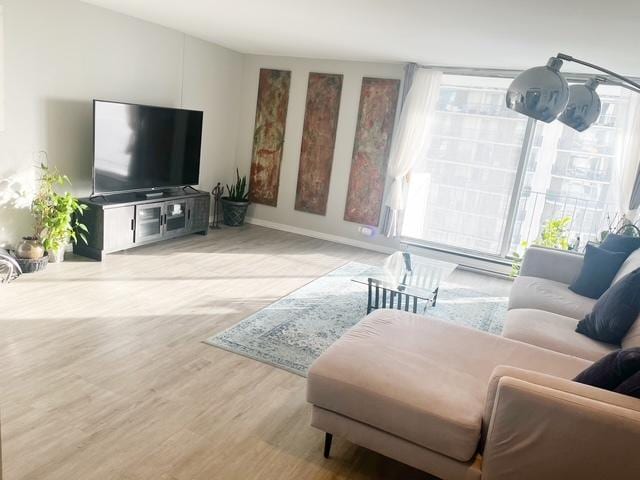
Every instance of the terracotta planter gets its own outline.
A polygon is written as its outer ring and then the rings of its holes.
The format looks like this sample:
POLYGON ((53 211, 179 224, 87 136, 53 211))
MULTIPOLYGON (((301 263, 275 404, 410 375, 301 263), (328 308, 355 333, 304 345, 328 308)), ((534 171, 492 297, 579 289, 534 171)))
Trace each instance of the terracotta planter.
POLYGON ((225 225, 232 226, 239 226, 243 225, 248 207, 249 202, 238 202, 230 200, 226 197, 221 198, 221 202, 223 213, 223 221, 225 225))
POLYGON ((20 258, 36 260, 41 258, 44 256, 45 252, 44 246, 42 244, 36 237, 23 237, 22 241, 17 245, 16 252, 16 256, 20 258))

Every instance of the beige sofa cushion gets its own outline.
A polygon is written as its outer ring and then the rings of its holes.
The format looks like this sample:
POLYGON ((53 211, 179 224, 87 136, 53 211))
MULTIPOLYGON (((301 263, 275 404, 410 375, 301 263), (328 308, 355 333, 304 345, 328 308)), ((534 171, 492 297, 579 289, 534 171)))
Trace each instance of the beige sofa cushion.
POLYGON ((637 249, 627 258, 620 268, 618 272, 614 278, 612 283, 616 283, 618 281, 623 277, 640 267, 640 249, 637 249))
POLYGON ((621 343, 622 348, 627 349, 627 348, 640 347, 640 317, 638 317, 626 335, 623 339, 621 343))
POLYGON ((315 405, 374 427, 460 461, 469 461, 477 450, 488 383, 493 369, 503 364, 571 378, 588 366, 591 362, 423 316, 391 310, 377 310, 346 333, 315 361, 308 373, 308 401, 315 405))
POLYGON ((537 277, 519 276, 514 280, 509 300, 509 309, 536 309, 554 313, 580 320, 591 311, 596 300, 579 295, 569 290, 568 285, 558 282, 537 277))
POLYGON ((502 334, 504 337, 534 345, 569 355, 575 356, 589 360, 595 361, 610 352, 621 347, 597 341, 575 331, 578 320, 572 318, 541 310, 525 309, 508 310, 502 334))
POLYGON ((528 247, 523 258, 520 270, 520 276, 543 278, 566 284, 571 284, 580 274, 584 261, 584 256, 573 252, 543 247, 533 245, 528 247))

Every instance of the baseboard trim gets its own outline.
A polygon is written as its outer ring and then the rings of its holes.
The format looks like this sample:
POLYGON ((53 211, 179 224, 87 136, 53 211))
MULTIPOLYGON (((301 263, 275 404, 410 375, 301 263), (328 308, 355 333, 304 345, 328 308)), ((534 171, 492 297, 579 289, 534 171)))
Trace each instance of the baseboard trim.
POLYGON ((301 235, 328 241, 336 243, 364 249, 381 253, 390 254, 398 250, 391 247, 387 247, 336 235, 328 234, 322 232, 293 226, 269 221, 251 217, 246 217, 245 222, 250 224, 301 235))
MULTIPOLYGON (((402 249, 402 245, 397 248, 383 246, 339 236, 279 223, 251 217, 246 217, 245 222, 250 224, 287 232, 300 235, 346 245, 386 254, 390 254, 402 249)), ((450 261, 459 264, 459 268, 501 278, 509 278, 510 266, 484 261, 480 259, 470 258, 456 254, 455 252, 447 252, 431 249, 427 247, 408 244, 403 243, 405 248, 409 247, 409 251, 422 250, 421 254, 440 260, 450 261)))

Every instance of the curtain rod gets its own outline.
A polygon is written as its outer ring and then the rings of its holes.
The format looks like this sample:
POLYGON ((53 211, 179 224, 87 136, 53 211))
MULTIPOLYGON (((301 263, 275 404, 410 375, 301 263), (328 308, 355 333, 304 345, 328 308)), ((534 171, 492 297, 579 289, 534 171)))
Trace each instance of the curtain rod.
MULTIPOLYGON (((483 76, 512 79, 524 71, 522 70, 487 68, 444 66, 420 64, 412 62, 408 62, 409 64, 414 63, 417 68, 436 70, 441 71, 446 74, 468 76, 483 76)), ((582 82, 594 77, 594 74, 582 73, 568 73, 562 72, 563 76, 569 81, 573 81, 582 82)), ((600 73, 596 76, 607 78, 611 85, 615 85, 614 77, 600 73)), ((637 77, 628 77, 634 80, 638 80, 637 77)))

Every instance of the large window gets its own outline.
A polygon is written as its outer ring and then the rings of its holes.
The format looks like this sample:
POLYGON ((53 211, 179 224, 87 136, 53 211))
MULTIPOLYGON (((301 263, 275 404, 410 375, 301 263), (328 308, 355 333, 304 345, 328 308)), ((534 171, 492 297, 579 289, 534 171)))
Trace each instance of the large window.
POLYGON ((604 226, 611 209, 611 185, 619 138, 625 115, 625 101, 619 88, 601 86, 598 91, 603 101, 602 113, 597 123, 583 133, 576 132, 558 122, 547 124, 533 121, 506 108, 505 95, 510 79, 475 76, 444 75, 429 147, 425 156, 412 170, 409 181, 409 191, 402 232, 403 236, 449 247, 492 255, 507 256, 518 250, 522 242, 534 240, 545 221, 571 216, 570 234, 574 243, 594 238, 604 226))
POLYGON ((602 112, 597 122, 584 132, 580 133, 558 122, 547 124, 537 122, 524 179, 524 183, 517 210, 510 251, 518 251, 523 241, 530 243, 539 236, 541 227, 549 220, 570 217, 569 238, 573 245, 584 245, 587 241, 596 239, 600 232, 608 227, 609 217, 615 215, 615 174, 620 138, 624 134, 626 123, 627 97, 619 87, 599 86, 598 91, 602 101, 602 112))

